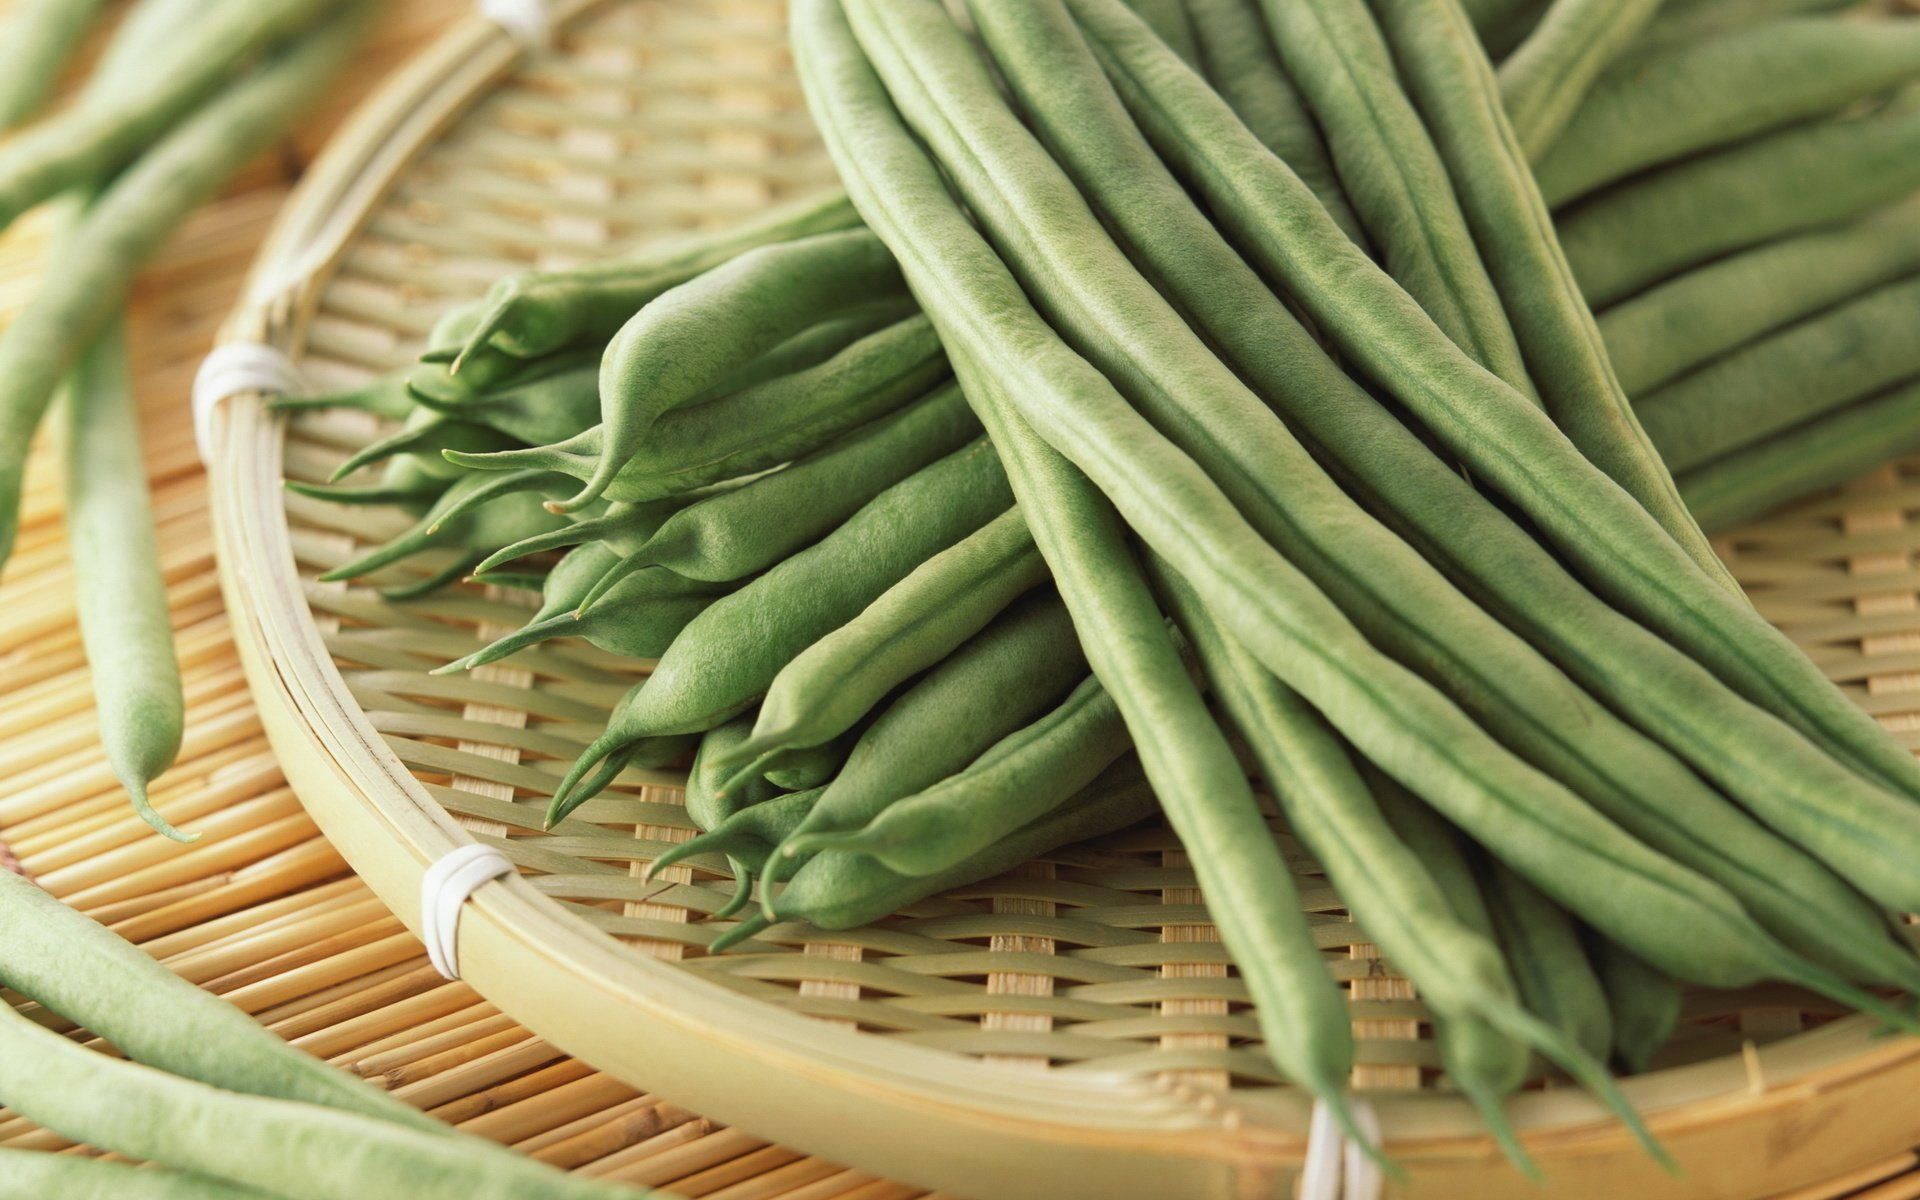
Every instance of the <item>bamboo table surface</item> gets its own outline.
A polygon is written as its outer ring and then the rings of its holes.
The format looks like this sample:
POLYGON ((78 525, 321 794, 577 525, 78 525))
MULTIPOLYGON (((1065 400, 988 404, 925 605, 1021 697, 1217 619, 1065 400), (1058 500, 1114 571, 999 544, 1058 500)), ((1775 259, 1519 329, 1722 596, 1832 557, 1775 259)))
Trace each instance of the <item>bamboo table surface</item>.
MULTIPOLYGON (((157 808, 202 839, 184 848, 152 835, 130 811, 97 746, 88 681, 72 610, 57 470, 44 445, 35 460, 18 547, 0 588, 0 865, 18 870, 145 948, 183 976, 229 999, 299 1046, 369 1078, 440 1118, 566 1168, 717 1200, 906 1200, 926 1194, 726 1128, 603 1075, 530 1035, 463 984, 440 979, 419 944, 353 875, 303 811, 277 766, 253 709, 219 599, 203 474, 196 456, 186 401, 191 375, 238 296, 246 268, 292 182, 345 114, 393 68, 468 6, 458 0, 393 0, 355 69, 297 134, 186 225, 139 282, 130 325, 149 471, 189 706, 184 753, 154 792, 157 808)), ((1797 1200, 1920 1198, 1920 1158, 1911 1152, 1793 1197, 1797 1200)), ((0 321, 31 294, 43 254, 42 223, 31 216, 0 240, 0 321)), ((0 1110, 0 1146, 88 1152, 0 1110)))

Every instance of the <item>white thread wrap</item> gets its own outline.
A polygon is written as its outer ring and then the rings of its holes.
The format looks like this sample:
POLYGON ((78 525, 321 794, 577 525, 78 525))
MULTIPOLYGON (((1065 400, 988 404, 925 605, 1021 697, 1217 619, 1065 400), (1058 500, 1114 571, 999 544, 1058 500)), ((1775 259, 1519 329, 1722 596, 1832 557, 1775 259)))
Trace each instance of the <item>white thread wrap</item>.
POLYGON ((304 392, 304 383, 296 367, 281 351, 264 343, 240 341, 218 345, 200 364, 192 386, 191 405, 197 449, 203 462, 210 462, 212 418, 217 406, 236 395, 259 392, 274 395, 297 395, 304 392))
POLYGON ((530 46, 545 46, 550 37, 553 20, 549 0, 478 0, 478 9, 481 14, 499 25, 518 40, 530 46))
POLYGON ((458 920, 461 908, 480 886, 513 872, 512 864, 498 849, 475 843, 459 847, 443 855, 426 869, 421 882, 420 935, 434 968, 447 980, 458 980, 457 951, 458 920))
MULTIPOLYGON (((1325 1102, 1316 1101, 1311 1115, 1307 1152, 1300 1177, 1296 1200, 1379 1200, 1384 1190, 1384 1176, 1378 1164, 1359 1145, 1343 1134, 1325 1102)), ((1357 1127, 1378 1146, 1381 1142, 1381 1126, 1376 1111, 1364 1098, 1352 1097, 1349 1102, 1357 1127)))

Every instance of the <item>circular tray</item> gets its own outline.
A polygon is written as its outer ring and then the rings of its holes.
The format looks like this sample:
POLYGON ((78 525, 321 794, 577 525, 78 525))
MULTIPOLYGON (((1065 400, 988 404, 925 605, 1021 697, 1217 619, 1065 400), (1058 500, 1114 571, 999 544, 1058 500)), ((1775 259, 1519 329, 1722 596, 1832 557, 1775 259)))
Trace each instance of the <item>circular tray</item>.
MULTIPOLYGON (((505 850, 518 873, 477 893, 461 920, 460 965, 472 986, 545 1038, 617 1076, 733 1124, 875 1172, 976 1197, 1226 1197, 1285 1195, 1304 1151, 1307 1105, 1275 1078, 1175 839, 1156 825, 1064 850, 1012 874, 931 900, 871 928, 832 934, 781 926, 738 952, 707 956, 701 916, 725 900, 726 878, 679 869, 664 892, 637 877, 648 858, 691 834, 672 774, 632 774, 550 834, 538 828, 549 789, 635 675, 633 666, 577 645, 542 649, 457 679, 427 671, 520 622, 526 595, 471 587, 401 604, 313 577, 401 527, 401 515, 289 496, 283 479, 316 479, 380 430, 360 413, 304 416, 289 426, 245 395, 215 413, 211 478, 223 584, 248 675, 277 755, 318 824, 393 910, 412 924, 425 864, 475 839, 505 850)), ((832 180, 791 76, 778 0, 615 0, 565 5, 555 47, 534 54, 480 19, 457 28, 389 83, 337 140, 284 211, 226 336, 270 342, 297 357, 314 387, 344 386, 407 361, 439 313, 511 270, 604 258, 661 235, 721 224, 832 180)), ((1572 1088, 1536 1086, 1514 1099, 1513 1116, 1558 1197, 1754 1197, 1829 1178, 1920 1142, 1920 1041, 1886 1038, 1790 990, 1694 996, 1665 1066, 1626 1087, 1686 1172, 1666 1176, 1597 1107, 1572 1088)), ((1729 538, 1726 552, 1762 607, 1876 713, 1906 731, 1920 726, 1913 476, 1891 466, 1848 492, 1729 538)), ((1408 1178, 1389 1193, 1407 1197, 1539 1196, 1502 1161, 1467 1106, 1444 1092, 1410 987, 1385 969, 1310 862, 1292 850, 1329 964, 1348 987, 1361 1047, 1356 1081, 1373 1099, 1408 1178)))

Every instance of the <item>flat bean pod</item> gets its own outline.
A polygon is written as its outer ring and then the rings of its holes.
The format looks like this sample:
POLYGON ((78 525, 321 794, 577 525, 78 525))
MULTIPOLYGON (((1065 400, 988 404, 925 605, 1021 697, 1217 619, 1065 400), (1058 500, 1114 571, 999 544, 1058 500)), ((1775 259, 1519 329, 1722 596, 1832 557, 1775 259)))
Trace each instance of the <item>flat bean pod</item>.
POLYGON ((1646 168, 1796 122, 1835 112, 1920 75, 1920 23, 1898 19, 1850 20, 1795 18, 1744 26, 1698 42, 1673 45, 1638 55, 1597 82, 1552 148, 1536 161, 1536 176, 1548 203, 1558 207, 1646 168))
POLYGON ((1009 510, 913 569, 846 624, 813 643, 782 668, 770 684, 752 735, 729 754, 731 770, 738 775, 758 774, 764 761, 793 748, 821 744, 847 731, 900 683, 935 664, 980 630, 1022 594, 1046 580, 1047 571, 1018 510, 1009 510))
POLYGON ((636 314, 609 343, 601 362, 600 385, 603 438, 601 457, 585 487, 563 506, 575 510, 601 495, 645 442, 662 414, 692 402, 737 366, 771 350, 855 296, 863 302, 901 288, 898 272, 884 246, 866 230, 850 230, 756 248, 665 293, 636 314))
MULTIPOLYGON (((1829 683, 1793 644, 1705 572, 1634 502, 1573 448, 1544 416, 1457 349, 1391 280, 1339 238, 1322 211, 1205 87, 1094 0, 1069 0, 1127 104, 1154 142, 1233 230, 1243 249, 1301 300, 1343 351, 1412 410, 1452 454, 1533 520, 1535 527, 1600 594, 1710 668, 1740 694, 1784 719, 1844 761, 1919 799, 1920 771, 1911 755, 1829 683)), ((1340 419, 1312 436, 1328 439, 1346 427, 1340 419)), ((1457 553, 1487 551, 1467 539, 1457 553)), ((1502 599, 1480 589, 1482 604, 1502 599)))
POLYGON ((1713 258, 1784 236, 1864 214, 1911 194, 1920 184, 1920 91, 1908 92, 1871 114, 1802 125, 1665 167, 1565 210, 1557 220, 1561 241, 1584 294, 1595 309, 1605 308, 1661 280, 1713 258))
POLYGON ((1636 407, 1655 443, 1675 471, 1685 471, 1882 390, 1920 372, 1920 338, 1913 335, 1920 316, 1920 275, 1883 287, 1748 344, 1636 399, 1636 407))
POLYGON ((1005 510, 1012 498, 992 447, 982 439, 928 467, 882 493, 831 534, 708 607, 688 625, 661 658, 651 675, 625 696, 610 717, 608 729, 574 765, 554 797, 549 814, 556 821, 583 798, 570 794, 581 777, 602 757, 639 738, 666 733, 701 732, 737 715, 763 695, 777 672, 803 648, 843 624, 920 563, 1005 510))
POLYGON ((1851 223, 1785 238, 1689 270, 1609 309, 1599 316, 1599 326, 1623 386, 1636 398, 1737 346, 1846 300, 1920 270, 1920 196, 1851 223))

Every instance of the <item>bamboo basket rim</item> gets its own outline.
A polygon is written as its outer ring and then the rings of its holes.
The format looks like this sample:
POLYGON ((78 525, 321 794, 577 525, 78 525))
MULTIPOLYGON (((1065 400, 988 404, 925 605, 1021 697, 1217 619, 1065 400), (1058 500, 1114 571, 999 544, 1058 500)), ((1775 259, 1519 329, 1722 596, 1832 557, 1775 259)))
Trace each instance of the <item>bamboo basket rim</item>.
MULTIPOLYGON (((513 873, 476 891, 459 921, 463 977, 505 1012, 569 1053, 728 1122, 827 1157, 928 1186, 1003 1197, 1111 1194, 1112 1181, 1151 1182, 1153 1195, 1194 1198, 1274 1194, 1303 1158, 1308 1108, 1290 1090, 1239 1094, 1228 1100, 1099 1069, 1041 1073, 849 1030, 748 997, 671 963, 633 954, 513 873), (582 1013, 640 1030, 622 1046, 576 1020, 582 1013), (944 1153, 924 1140, 930 1129, 968 1137, 964 1153, 944 1153), (577 993, 561 1014, 541 1002, 555 979, 577 993), (857 1124, 818 1115, 860 1111, 857 1124)), ((285 424, 258 393, 230 397, 212 413, 208 470, 222 588, 250 686, 294 791, 351 865, 415 933, 419 879, 432 860, 475 839, 426 792, 354 700, 312 617, 294 562, 280 473, 285 424)), ((493 21, 474 16, 449 30, 385 83, 334 138, 281 211, 220 340, 266 342, 297 360, 321 292, 375 205, 418 153, 519 62, 525 48, 493 21)), ((1920 1085, 1920 1040, 1878 1037, 1866 1020, 1852 1016, 1744 1053, 1623 1080, 1624 1091, 1683 1162, 1696 1135, 1738 1124, 1756 1146, 1798 1106, 1920 1085)), ((1647 1163, 1630 1137, 1585 1096, 1562 1089, 1518 1097, 1513 1119, 1551 1180, 1565 1170, 1625 1170, 1639 1195, 1684 1195, 1647 1163)), ((1494 1163, 1498 1153, 1464 1102, 1447 1096, 1383 1094, 1373 1097, 1393 1152, 1411 1169, 1414 1195, 1447 1195, 1418 1187, 1424 1168, 1494 1163)), ((1890 1128, 1871 1150, 1806 1166, 1807 1177, 1771 1181, 1772 1189, 1813 1182, 1905 1148, 1912 1136, 1890 1128)), ((553 12, 556 28, 618 0, 561 0, 553 12)), ((1514 1174, 1512 1194, 1537 1194, 1514 1174)))

